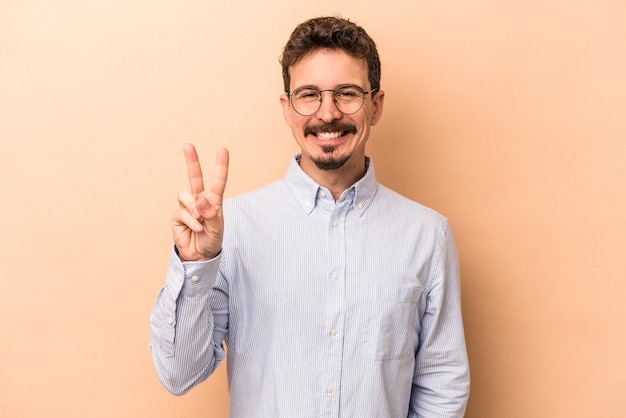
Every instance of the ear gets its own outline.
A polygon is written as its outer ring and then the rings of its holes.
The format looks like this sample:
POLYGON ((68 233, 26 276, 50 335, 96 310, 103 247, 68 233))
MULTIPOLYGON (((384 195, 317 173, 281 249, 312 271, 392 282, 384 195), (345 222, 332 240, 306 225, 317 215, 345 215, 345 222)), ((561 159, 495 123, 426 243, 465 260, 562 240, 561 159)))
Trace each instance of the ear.
POLYGON ((286 94, 282 94, 280 97, 280 102, 282 107, 283 113, 284 118, 288 126, 291 127, 292 123, 292 115, 290 101, 286 94))
POLYGON ((381 90, 379 90, 372 99, 373 105, 373 110, 371 120, 371 126, 376 125, 382 116, 384 102, 384 98, 385 92, 381 90))

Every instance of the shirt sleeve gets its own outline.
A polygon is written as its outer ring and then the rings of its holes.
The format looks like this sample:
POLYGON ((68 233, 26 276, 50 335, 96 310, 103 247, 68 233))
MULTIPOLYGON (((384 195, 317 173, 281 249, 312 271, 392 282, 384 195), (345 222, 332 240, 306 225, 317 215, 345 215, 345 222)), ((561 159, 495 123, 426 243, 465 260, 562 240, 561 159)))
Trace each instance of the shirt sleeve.
POLYGON ((461 308, 461 299, 458 255, 452 234, 447 224, 441 235, 432 270, 430 275, 426 309, 421 320, 420 345, 417 352, 410 406, 409 418, 459 418, 464 416, 469 393, 470 379, 461 308))
POLYGON ((182 262, 173 248, 170 258, 165 284, 159 294, 153 307, 150 319, 151 332, 150 341, 154 364, 158 377, 167 390, 176 395, 182 395, 210 376, 225 356, 223 341, 227 332, 228 322, 228 295, 226 283, 219 271, 220 256, 208 261, 200 262, 182 262))

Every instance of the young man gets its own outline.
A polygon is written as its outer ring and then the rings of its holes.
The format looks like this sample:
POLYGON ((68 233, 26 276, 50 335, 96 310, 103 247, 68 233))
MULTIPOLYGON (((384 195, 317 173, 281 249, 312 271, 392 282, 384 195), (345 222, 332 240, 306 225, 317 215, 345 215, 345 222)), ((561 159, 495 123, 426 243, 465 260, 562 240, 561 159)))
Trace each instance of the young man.
POLYGON ((191 144, 184 147, 192 190, 179 192, 179 207, 173 217, 174 248, 165 285, 156 301, 151 318, 151 345, 157 373, 165 387, 173 393, 183 394, 208 377, 225 357, 224 342, 227 346, 231 418, 373 417, 463 417, 469 390, 469 372, 462 324, 458 262, 454 241, 445 217, 403 197, 376 182, 373 163, 364 153, 370 130, 381 118, 385 94, 380 88, 380 63, 374 42, 359 25, 338 17, 310 19, 297 27, 283 50, 282 62, 285 92, 280 99, 285 119, 302 151, 292 158, 285 178, 261 189, 222 202, 228 168, 228 151, 219 149, 213 179, 205 190, 196 150, 191 144))

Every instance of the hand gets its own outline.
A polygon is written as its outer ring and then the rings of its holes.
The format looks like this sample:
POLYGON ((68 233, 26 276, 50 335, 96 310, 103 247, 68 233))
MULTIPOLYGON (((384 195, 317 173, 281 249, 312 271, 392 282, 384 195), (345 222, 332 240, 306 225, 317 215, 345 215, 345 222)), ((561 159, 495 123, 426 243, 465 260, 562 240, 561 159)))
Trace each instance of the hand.
POLYGON ((221 250, 224 225, 222 207, 223 197, 227 179, 229 159, 228 149, 220 148, 217 153, 215 170, 209 188, 205 191, 201 168, 196 150, 193 144, 185 144, 184 151, 191 190, 181 190, 178 197, 179 209, 174 213, 172 226, 174 242, 178 250, 179 256, 183 261, 201 261, 214 258, 221 250))

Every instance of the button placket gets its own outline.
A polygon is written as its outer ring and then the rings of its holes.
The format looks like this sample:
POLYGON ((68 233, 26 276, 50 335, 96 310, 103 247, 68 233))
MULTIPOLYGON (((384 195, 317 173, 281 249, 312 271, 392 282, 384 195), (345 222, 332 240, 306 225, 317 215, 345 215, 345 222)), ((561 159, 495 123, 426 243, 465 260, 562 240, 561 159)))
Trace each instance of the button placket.
POLYGON ((344 199, 336 202, 334 210, 328 220, 328 258, 329 272, 326 280, 327 312, 326 316, 327 336, 327 360, 324 375, 325 386, 323 390, 327 396, 323 396, 322 409, 322 415, 335 416, 339 410, 339 396, 341 381, 343 359, 342 358, 344 341, 342 337, 345 312, 345 282, 344 278, 345 266, 345 244, 346 240, 345 233, 345 219, 347 211, 351 208, 349 199, 344 199))

